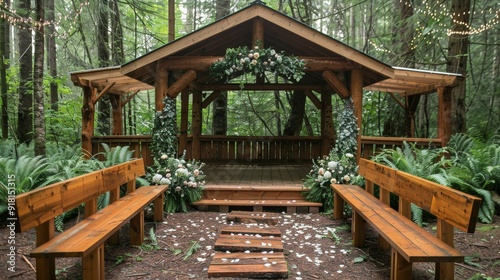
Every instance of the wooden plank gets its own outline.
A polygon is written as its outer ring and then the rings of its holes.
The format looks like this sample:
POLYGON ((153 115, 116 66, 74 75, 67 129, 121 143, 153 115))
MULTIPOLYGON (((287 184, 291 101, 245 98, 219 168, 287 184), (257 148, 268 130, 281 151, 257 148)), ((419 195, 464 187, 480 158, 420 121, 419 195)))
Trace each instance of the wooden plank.
POLYGON ((226 219, 228 222, 245 223, 264 223, 270 225, 276 225, 278 222, 279 214, 275 213, 254 212, 242 211, 233 211, 227 215, 226 219))
POLYGON ((446 244, 411 221, 400 215, 397 211, 382 203, 358 186, 342 185, 333 185, 335 192, 351 205, 354 211, 358 212, 361 217, 366 221, 405 258, 408 262, 462 262, 464 259, 463 255, 455 249, 446 244))
POLYGON ((239 265, 235 267, 234 265, 211 265, 208 270, 208 277, 225 277, 248 278, 259 278, 280 279, 288 277, 288 267, 286 263, 278 263, 272 264, 272 262, 268 262, 265 264, 255 264, 239 265))
POLYGON ((279 252, 283 251, 283 247, 281 237, 260 236, 262 237, 250 236, 244 236, 225 234, 221 234, 215 243, 214 248, 215 250, 224 251, 237 251, 242 252, 247 251, 252 252, 265 250, 270 251, 274 251, 279 252))
POLYGON ((193 205, 214 205, 223 206, 221 205, 230 206, 253 206, 257 205, 268 206, 274 206, 293 207, 302 206, 317 207, 321 207, 322 203, 315 202, 311 202, 306 200, 294 200, 296 201, 290 200, 234 200, 206 199, 202 199, 198 201, 193 203, 193 205))
POLYGON ((31 252, 31 256, 37 258, 42 258, 47 257, 51 258, 58 257, 84 257, 95 249, 132 218, 140 212, 147 205, 162 193, 166 191, 167 186, 151 186, 149 187, 142 187, 103 209, 90 217, 83 220, 77 224, 49 241, 38 247, 31 252))
POLYGON ((228 234, 230 235, 231 233, 236 234, 257 234, 263 236, 274 236, 279 237, 281 236, 281 232, 278 227, 270 226, 265 226, 245 225, 230 225, 232 226, 227 226, 221 229, 221 234, 228 234))

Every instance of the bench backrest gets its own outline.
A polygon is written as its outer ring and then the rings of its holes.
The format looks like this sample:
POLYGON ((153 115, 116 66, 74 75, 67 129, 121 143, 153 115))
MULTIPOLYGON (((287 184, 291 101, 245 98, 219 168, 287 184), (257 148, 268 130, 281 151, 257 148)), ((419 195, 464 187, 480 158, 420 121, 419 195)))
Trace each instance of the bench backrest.
POLYGON ((366 179, 367 183, 367 191, 373 192, 373 183, 381 187, 381 192, 380 198, 388 204, 389 196, 389 192, 397 195, 400 199, 400 208, 410 208, 410 202, 418 206, 432 214, 442 221, 446 222, 463 231, 470 233, 474 232, 477 220, 481 199, 446 186, 397 170, 391 168, 366 159, 360 159, 358 173, 366 179))
MULTIPOLYGON (((138 159, 110 167, 83 175, 60 182, 16 196, 17 228, 17 232, 23 232, 31 229, 51 220, 65 212, 69 211, 84 203, 92 204, 95 208, 97 199, 101 195, 109 191, 114 192, 113 199, 114 201, 119 193, 119 187, 125 184, 129 185, 128 191, 135 190, 135 178, 145 175, 145 167, 142 159, 138 159)), ((96 211, 94 209, 86 210, 86 215, 96 211)))

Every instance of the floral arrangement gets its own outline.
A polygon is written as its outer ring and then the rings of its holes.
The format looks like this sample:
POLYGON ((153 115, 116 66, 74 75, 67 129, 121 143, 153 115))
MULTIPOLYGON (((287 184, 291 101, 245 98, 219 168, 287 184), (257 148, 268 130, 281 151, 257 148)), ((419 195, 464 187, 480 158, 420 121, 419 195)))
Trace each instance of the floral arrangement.
POLYGON ((227 81, 244 73, 249 73, 257 77, 265 76, 265 72, 270 72, 289 80, 300 81, 304 74, 305 65, 304 61, 293 56, 287 56, 283 52, 278 52, 272 48, 263 49, 258 46, 251 48, 245 47, 229 48, 226 51, 225 58, 212 64, 209 69, 212 76, 223 79, 227 81))
POLYGON ((329 212, 333 211, 333 192, 331 188, 331 184, 359 184, 362 179, 357 173, 357 167, 355 156, 357 148, 357 138, 358 128, 356 119, 350 106, 347 103, 345 109, 339 113, 338 118, 337 137, 335 147, 330 152, 328 156, 313 161, 313 166, 310 172, 304 181, 304 188, 310 189, 306 194, 306 199, 310 201, 319 202, 323 203, 324 212, 329 212))
POLYGON ((187 204, 188 205, 201 199, 203 190, 205 186, 205 176, 202 170, 204 164, 193 160, 189 161, 185 161, 185 151, 181 158, 170 157, 164 154, 158 159, 155 160, 155 165, 150 168, 151 173, 149 174, 151 183, 158 185, 169 185, 166 195, 165 202, 165 211, 169 213, 178 212, 188 212, 187 204))

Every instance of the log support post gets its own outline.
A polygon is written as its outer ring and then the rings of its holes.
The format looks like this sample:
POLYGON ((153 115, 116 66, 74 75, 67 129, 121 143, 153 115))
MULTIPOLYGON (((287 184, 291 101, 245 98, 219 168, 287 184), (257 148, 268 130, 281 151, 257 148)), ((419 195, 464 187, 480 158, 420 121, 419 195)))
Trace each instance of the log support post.
POLYGON ((452 87, 439 87, 438 90, 438 136, 441 141, 441 144, 443 147, 447 145, 451 137, 452 117, 451 111, 452 97, 451 92, 452 94, 452 87))
POLYGON ((112 135, 122 135, 123 133, 123 111, 122 109, 123 107, 121 103, 121 96, 117 95, 110 95, 110 101, 112 108, 112 135))
POLYGON ((188 124, 188 120, 189 98, 189 90, 186 89, 182 91, 181 96, 181 121, 180 126, 179 143, 178 152, 181 153, 185 150, 187 149, 187 142, 188 124))
POLYGON ((164 107, 163 101, 163 99, 166 95, 168 90, 168 72, 166 68, 162 67, 162 63, 158 62, 156 70, 155 85, 155 112, 162 111, 164 107))
POLYGON ((93 101, 94 89, 90 87, 83 87, 83 95, 82 118, 82 134, 81 138, 82 144, 82 149, 86 157, 90 157, 92 153, 92 137, 94 134, 94 128, 95 108, 95 104, 93 101))
POLYGON ((201 145, 200 141, 202 122, 202 107, 201 109, 202 101, 202 91, 197 91, 193 93, 192 110, 192 152, 191 154, 193 159, 199 160, 201 157, 201 145))
POLYGON ((332 106, 332 97, 330 93, 326 91, 321 91, 321 107, 322 105, 321 114, 321 136, 322 140, 321 149, 321 156, 328 155, 331 149, 331 147, 334 137, 333 113, 332 106))
POLYGON ((357 137, 357 147, 356 160, 358 163, 362 153, 361 139, 362 131, 362 109, 363 103, 362 105, 363 83, 363 74, 361 69, 351 69, 351 80, 350 87, 354 108, 354 115, 357 119, 357 124, 359 129, 357 137))

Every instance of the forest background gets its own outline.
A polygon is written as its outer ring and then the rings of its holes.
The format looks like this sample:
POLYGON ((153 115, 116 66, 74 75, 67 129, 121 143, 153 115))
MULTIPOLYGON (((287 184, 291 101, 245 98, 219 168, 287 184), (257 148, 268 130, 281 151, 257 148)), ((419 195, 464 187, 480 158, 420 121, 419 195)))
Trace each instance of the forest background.
MULTIPOLYGON (((80 143, 82 94, 80 89, 73 86, 69 78, 69 72, 124 64, 167 43, 169 39, 181 37, 248 5, 252 1, 206 0, 175 1, 175 32, 169 34, 169 14, 167 1, 151 0, 74 0, 70 1, 50 0, 0 0, 1 16, 0 43, 1 129, 3 145, 29 144, 35 155, 45 155, 47 147, 76 146, 80 143)), ((485 140, 498 133, 500 125, 500 91, 498 87, 500 67, 500 2, 490 0, 455 0, 433 1, 371 0, 324 1, 310 0, 295 1, 269 0, 266 4, 348 45, 393 66, 457 73, 465 75, 453 92, 453 132, 465 132, 485 140)), ((270 102, 265 94, 244 95, 235 92, 228 98, 227 135, 285 134, 293 97, 290 92, 277 97, 279 102, 270 102)), ((406 136, 403 111, 394 96, 378 92, 365 92, 362 135, 383 136, 406 136)), ((124 114, 124 133, 129 134, 151 134, 154 115, 153 92, 141 92, 126 106, 124 114)), ((413 103, 415 137, 436 137, 437 95, 424 95, 413 103)), ((98 103, 97 136, 110 134, 110 100, 104 99, 98 103)), ((314 135, 319 133, 319 115, 312 104, 306 104, 304 123, 299 134, 314 135)), ((204 113, 204 134, 213 134, 212 115, 215 110, 208 108, 204 113)), ((334 99, 339 107, 341 101, 334 99)))

